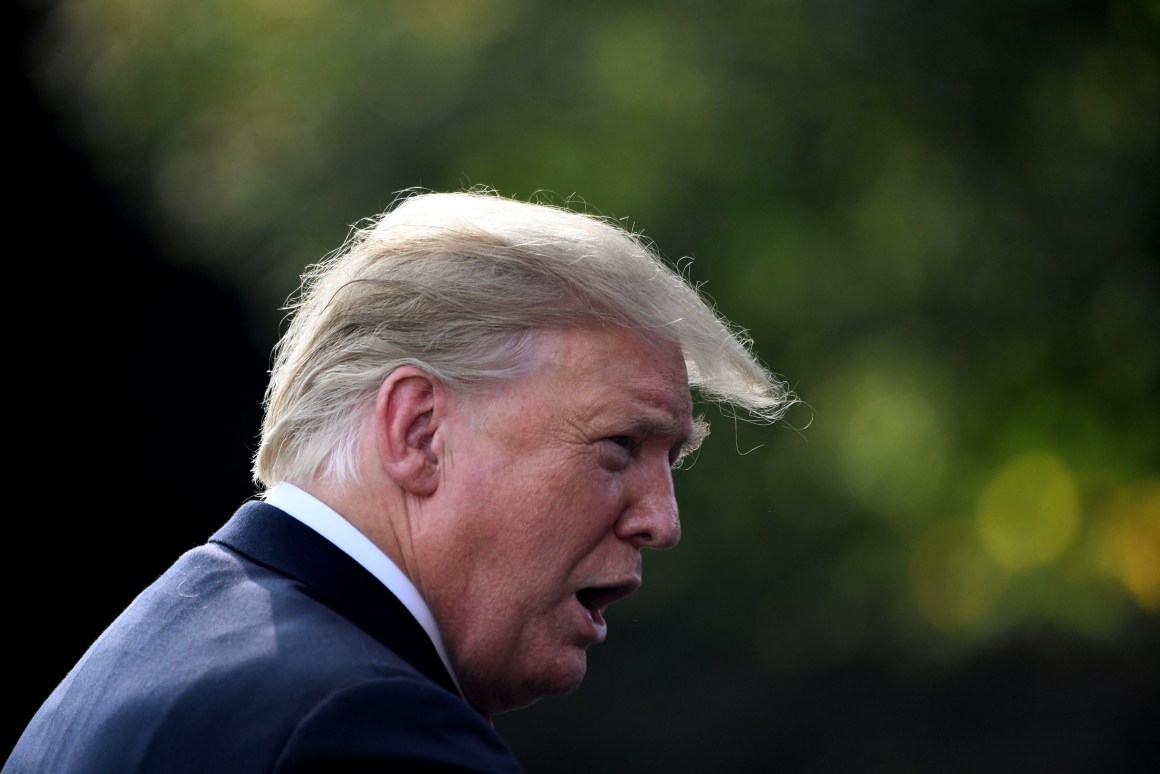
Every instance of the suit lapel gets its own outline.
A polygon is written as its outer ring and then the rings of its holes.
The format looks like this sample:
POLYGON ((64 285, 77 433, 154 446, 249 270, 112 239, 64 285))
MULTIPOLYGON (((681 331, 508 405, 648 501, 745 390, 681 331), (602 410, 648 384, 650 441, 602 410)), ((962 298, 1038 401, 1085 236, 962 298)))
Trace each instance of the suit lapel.
POLYGON ((326 604, 398 654, 431 680, 454 692, 458 691, 425 631, 401 602, 375 577, 344 552, 307 526, 275 507, 255 500, 244 503, 228 522, 211 537, 209 541, 225 545, 270 568, 301 581, 314 589, 326 604))

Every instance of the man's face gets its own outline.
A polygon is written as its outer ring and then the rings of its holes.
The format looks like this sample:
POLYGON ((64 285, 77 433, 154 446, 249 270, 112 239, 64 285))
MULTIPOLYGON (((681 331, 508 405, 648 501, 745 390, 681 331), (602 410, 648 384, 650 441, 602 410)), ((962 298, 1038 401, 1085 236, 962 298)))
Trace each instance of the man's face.
POLYGON ((547 331, 540 340, 541 365, 530 374, 472 401, 471 410, 456 416, 441 463, 440 506, 414 536, 423 572, 417 582, 437 620, 466 694, 482 710, 494 713, 526 706, 541 697, 577 689, 586 673, 586 649, 606 638, 605 607, 639 588, 642 548, 668 548, 678 543, 680 528, 671 475, 673 462, 695 441, 686 371, 680 352, 670 345, 647 342, 618 328, 547 331))

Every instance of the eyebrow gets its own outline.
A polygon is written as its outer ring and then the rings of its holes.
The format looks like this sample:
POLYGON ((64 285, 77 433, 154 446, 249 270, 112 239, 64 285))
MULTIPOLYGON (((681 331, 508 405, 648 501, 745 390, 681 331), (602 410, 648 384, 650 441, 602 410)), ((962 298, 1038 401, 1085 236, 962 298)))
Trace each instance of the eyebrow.
POLYGON ((684 459, 698 449, 709 434, 710 430, 709 424, 702 416, 694 416, 691 421, 691 429, 688 435, 683 438, 677 458, 673 463, 673 467, 679 466, 684 459))
POLYGON ((629 425, 633 431, 655 437, 664 437, 675 436, 679 452, 673 466, 678 464, 701 445, 709 433, 709 424, 701 417, 692 417, 688 423, 673 418, 652 416, 636 415, 630 419, 629 425))

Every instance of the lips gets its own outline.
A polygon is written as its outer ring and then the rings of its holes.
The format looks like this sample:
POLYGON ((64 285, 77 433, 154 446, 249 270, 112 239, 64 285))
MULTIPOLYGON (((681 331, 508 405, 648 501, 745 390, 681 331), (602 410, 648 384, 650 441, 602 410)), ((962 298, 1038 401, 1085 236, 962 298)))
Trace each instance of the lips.
POLYGON ((634 593, 639 587, 641 582, 637 577, 620 583, 592 586, 583 588, 576 592, 575 597, 587 611, 595 629, 595 641, 602 641, 606 635, 607 625, 604 619, 604 611, 609 605, 634 593))

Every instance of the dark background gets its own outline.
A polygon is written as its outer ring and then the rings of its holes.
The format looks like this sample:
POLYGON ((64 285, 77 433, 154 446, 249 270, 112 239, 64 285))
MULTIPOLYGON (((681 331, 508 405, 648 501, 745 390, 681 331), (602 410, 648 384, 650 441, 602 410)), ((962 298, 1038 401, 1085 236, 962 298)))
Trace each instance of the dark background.
MULTIPOLYGON (((592 656, 590 677, 579 692, 497 720, 530 771, 751 771, 1128 772, 1153 770, 1160 757, 1160 620, 1154 611, 1065 582, 1053 604, 1105 610, 1092 618, 1116 623, 1076 628, 1067 615, 1038 615, 1027 605, 991 623, 988 635, 949 643, 891 619, 899 604, 876 590, 862 609, 865 634, 844 650, 824 637, 824 625, 862 606, 828 587, 822 564, 861 545, 871 552, 882 540, 871 519, 822 484, 807 485, 809 456, 827 448, 825 419, 838 411, 809 391, 876 318, 852 318, 797 347, 777 341, 773 318, 757 318, 758 349, 797 377, 822 419, 812 451, 792 432, 773 438, 767 457, 730 458, 732 430, 714 431, 722 464, 700 459, 683 506, 691 552, 656 558, 657 577, 613 619, 614 639, 592 656), (767 531, 715 533, 695 519, 746 508, 722 470, 746 483, 782 464, 772 501, 788 512, 767 531), (760 606, 785 644, 771 657, 740 618, 760 606)), ((278 320, 216 262, 188 260, 199 248, 145 206, 149 187, 110 182, 105 163, 77 138, 72 116, 36 85, 25 46, 39 6, 9 4, 8 89, 10 324, 14 357, 8 371, 14 442, 4 582, 9 601, 6 655, 11 666, 3 744, 8 750, 36 707, 107 622, 182 551, 205 539, 253 490, 249 475, 269 354, 278 320)), ((1043 280, 1060 274, 1060 297, 1080 296, 1106 266, 1139 276, 1148 298, 1154 298, 1156 144, 1153 136, 1114 179, 1135 181, 1102 233, 1115 235, 1084 270, 1063 260, 1050 267, 1003 269, 1025 300, 972 313, 951 293, 917 311, 884 305, 882 316, 923 322, 943 353, 967 359, 975 346, 1055 292, 1043 280), (1116 258, 1131 233, 1130 260, 1116 258)), ((1096 34, 1111 13, 1103 3, 1072 3, 1070 16, 1043 27, 1042 5, 1024 3, 1023 32, 1008 23, 992 34, 993 57, 932 60, 994 67, 993 91, 952 88, 928 117, 941 137, 976 133, 976 152, 995 140, 987 164, 1001 157, 1002 59, 1056 28, 1058 46, 1096 34), (952 121, 985 103, 997 112, 972 124, 952 121)), ((1141 404, 1123 399, 1124 417, 1106 420, 1106 435, 1122 442, 1122 475, 1155 481, 1155 370, 1118 393, 1108 387, 1103 397, 1147 395, 1141 404)), ((1076 340, 1065 305, 1031 320, 1032 340, 1046 342, 1023 373, 1042 393, 1069 379, 1098 384, 1096 361, 1052 338, 1076 340)), ((666 243, 684 241, 695 226, 665 212, 692 212, 678 196, 651 209, 666 243)), ((758 314, 722 267, 709 267, 724 306, 758 314)), ((1035 200, 1057 241, 1070 211, 1048 198, 1035 200)), ((981 456, 1001 456, 1003 445, 963 432, 981 456)), ((908 4, 892 2, 876 20, 881 35, 908 4)), ((798 190, 822 212, 842 197, 798 190)), ((390 199, 385 189, 361 202, 363 216, 390 199)), ((1060 430, 1045 436, 1065 451, 1080 443, 1060 430)), ((400 162, 395 190, 421 178, 400 162)), ((1147 350, 1156 350, 1154 327, 1135 331, 1147 350)), ((257 293, 266 308, 290 286, 257 293)), ((990 376, 997 393, 1012 386, 1014 376, 990 376)), ((425 178, 454 188, 456 170, 425 178)), ((1142 515, 1153 539, 1160 516, 1151 509, 1142 515)), ((1077 212, 1098 212, 1096 190, 1077 212)), ((1157 77, 1153 69, 1137 72, 1145 85, 1157 77)), ((335 247, 335 229, 316 238, 335 247)), ((1079 469, 1082 455, 1060 452, 1079 469)), ((409 162, 422 171, 423 151, 409 162)), ((1154 44, 1154 25, 1140 34, 1154 44)), ((895 557, 883 543, 883 564, 895 557)))
POLYGON ((144 230, 123 198, 97 178, 85 154, 66 138, 59 119, 33 90, 22 62, 24 33, 34 19, 7 4, 8 30, 17 33, 8 46, 7 90, 9 319, 12 329, 8 390, 11 397, 10 513, 3 572, 10 605, 5 653, 10 662, 2 743, 9 750, 27 719, 103 627, 182 551, 202 541, 252 493, 247 461, 259 426, 267 354, 245 334, 247 323, 237 295, 206 271, 164 261, 166 248, 144 230))

